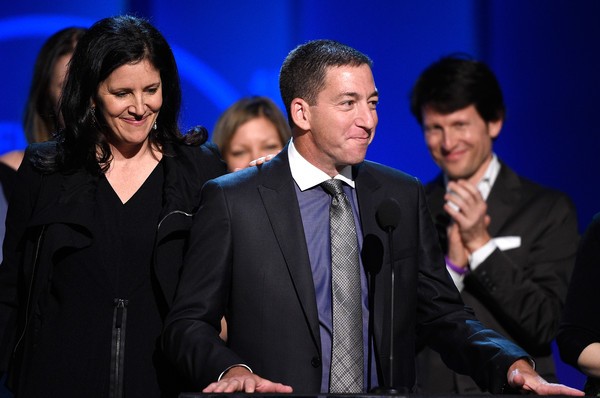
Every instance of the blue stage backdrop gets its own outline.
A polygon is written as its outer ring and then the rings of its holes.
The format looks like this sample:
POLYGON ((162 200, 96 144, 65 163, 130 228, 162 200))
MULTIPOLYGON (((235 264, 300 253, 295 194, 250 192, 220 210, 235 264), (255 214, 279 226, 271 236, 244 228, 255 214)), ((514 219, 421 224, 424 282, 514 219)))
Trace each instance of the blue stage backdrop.
MULTIPOLYGON (((594 119, 600 99, 600 60, 597 49, 600 39, 600 2, 593 0, 487 0, 421 0, 417 1, 363 0, 328 1, 316 0, 229 1, 225 0, 105 0, 101 2, 76 0, 28 1, 6 2, 0 10, 0 73, 3 78, 3 92, 0 110, 0 152, 26 146, 22 133, 21 121, 35 56, 45 38, 57 30, 70 25, 87 26, 106 16, 129 13, 147 17, 161 30, 173 47, 180 70, 184 94, 184 106, 181 122, 183 130, 199 123, 212 129, 220 113, 239 97, 254 94, 270 96, 282 106, 277 87, 278 69, 287 52, 300 43, 317 38, 337 39, 366 53, 374 60, 375 80, 381 95, 377 136, 368 153, 368 158, 402 169, 428 182, 437 172, 424 146, 421 130, 409 113, 408 94, 411 86, 423 68, 443 55, 456 52, 468 53, 487 62, 496 72, 504 91, 508 112, 503 131, 496 143, 496 150, 500 157, 525 176, 568 193, 577 205, 581 231, 599 210, 600 182, 597 155, 600 148, 600 135, 594 119), (585 172, 592 176, 587 188, 583 185, 585 172)), ((582 386, 583 376, 558 361, 562 382, 578 387, 582 386)))

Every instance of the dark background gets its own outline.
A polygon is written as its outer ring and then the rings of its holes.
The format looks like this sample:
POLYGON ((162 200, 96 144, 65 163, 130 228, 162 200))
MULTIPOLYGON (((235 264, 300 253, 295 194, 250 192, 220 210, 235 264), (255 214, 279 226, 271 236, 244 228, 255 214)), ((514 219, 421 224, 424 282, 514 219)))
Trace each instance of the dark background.
MULTIPOLYGON (((598 176, 599 126, 596 118, 600 101, 600 22, 600 0, 412 0, 274 0, 268 1, 188 0, 111 0, 95 1, 73 0, 22 0, 3 3, 0 9, 0 74, 2 78, 0 116, 0 153, 25 146, 21 122, 35 57, 44 40, 57 30, 70 25, 86 26, 103 17, 124 13, 147 17, 165 36, 174 49, 180 71, 184 93, 184 106, 181 123, 183 130, 199 123, 212 130, 220 113, 239 97, 254 94, 271 96, 281 106, 277 83, 278 71, 284 57, 295 46, 310 39, 329 38, 348 44, 369 55, 375 61, 374 74, 380 97, 377 135, 366 157, 411 173, 426 182, 438 172, 427 152, 419 126, 409 113, 408 92, 422 69, 443 55, 462 51, 488 63, 496 73, 504 92, 508 111, 503 130, 495 146, 496 153, 520 174, 569 194, 577 208, 581 232, 599 209, 600 183, 598 176)), ((582 375, 556 359, 562 383, 582 388, 582 375)))

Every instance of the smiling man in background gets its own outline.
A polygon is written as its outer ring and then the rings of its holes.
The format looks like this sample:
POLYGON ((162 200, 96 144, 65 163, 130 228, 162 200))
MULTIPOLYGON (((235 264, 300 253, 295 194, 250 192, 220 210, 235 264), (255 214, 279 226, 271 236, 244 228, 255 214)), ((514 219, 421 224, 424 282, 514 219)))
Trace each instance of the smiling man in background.
MULTIPOLYGON (((478 319, 485 325, 512 339, 534 357, 537 371, 548 381, 557 381, 551 348, 557 329, 575 256, 578 239, 576 212, 567 195, 540 186, 518 175, 499 159, 493 151, 493 144, 502 130, 505 114, 502 92, 494 74, 484 63, 466 58, 449 56, 433 63, 421 74, 411 92, 411 111, 423 129, 426 145, 433 159, 443 172, 425 187, 428 203, 438 230, 448 270, 467 305, 473 308, 478 319)), ((480 389, 469 376, 460 375, 448 369, 437 353, 425 348, 417 356, 419 388, 425 393, 480 393, 480 389)))

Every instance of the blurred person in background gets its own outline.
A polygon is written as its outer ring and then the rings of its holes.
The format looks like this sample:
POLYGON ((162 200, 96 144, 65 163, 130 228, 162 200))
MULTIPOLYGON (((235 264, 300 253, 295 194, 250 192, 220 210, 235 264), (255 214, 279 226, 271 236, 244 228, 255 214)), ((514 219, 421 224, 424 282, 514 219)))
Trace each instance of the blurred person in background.
MULTIPOLYGON (((23 120, 23 127, 27 143, 43 142, 52 139, 53 133, 63 126, 62 119, 59 115, 58 106, 69 62, 79 39, 86 32, 86 28, 68 27, 57 32, 48 38, 44 43, 38 55, 36 60, 23 120)), ((17 170, 23 158, 24 150, 14 150, 0 156, 0 161, 17 170)))
POLYGON ((266 97, 258 96, 253 96, 241 99, 228 108, 220 117, 213 131, 212 140, 219 148, 223 157, 227 164, 229 171, 235 171, 245 168, 253 161, 271 155, 275 155, 284 147, 291 137, 290 128, 282 112, 272 100, 266 97))
MULTIPOLYGON (((549 382, 558 382, 550 343, 556 335, 574 262, 578 239, 576 211, 570 199, 564 193, 543 187, 517 174, 493 152, 493 145, 502 129, 506 111, 501 88, 493 72, 482 62, 462 56, 451 56, 443 58, 426 68, 416 82, 411 94, 411 111, 422 128, 426 145, 441 173, 424 188, 445 256, 446 267, 467 306, 473 308, 478 319, 486 326, 509 338, 525 349, 535 360, 537 372, 549 382)), ((450 370, 438 354, 424 347, 417 357, 419 387, 423 393, 459 394, 482 393, 481 389, 471 377, 450 370)))

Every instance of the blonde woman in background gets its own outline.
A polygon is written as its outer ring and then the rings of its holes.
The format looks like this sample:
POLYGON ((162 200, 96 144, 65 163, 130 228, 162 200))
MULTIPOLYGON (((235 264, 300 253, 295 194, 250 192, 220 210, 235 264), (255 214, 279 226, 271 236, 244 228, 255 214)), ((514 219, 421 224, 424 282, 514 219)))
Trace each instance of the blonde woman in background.
POLYGON ((228 108, 219 118, 213 132, 212 140, 219 148, 223 158, 227 164, 229 171, 237 171, 246 167, 254 160, 278 153, 285 145, 291 137, 290 128, 282 112, 271 99, 261 96, 253 96, 241 99, 228 108))

